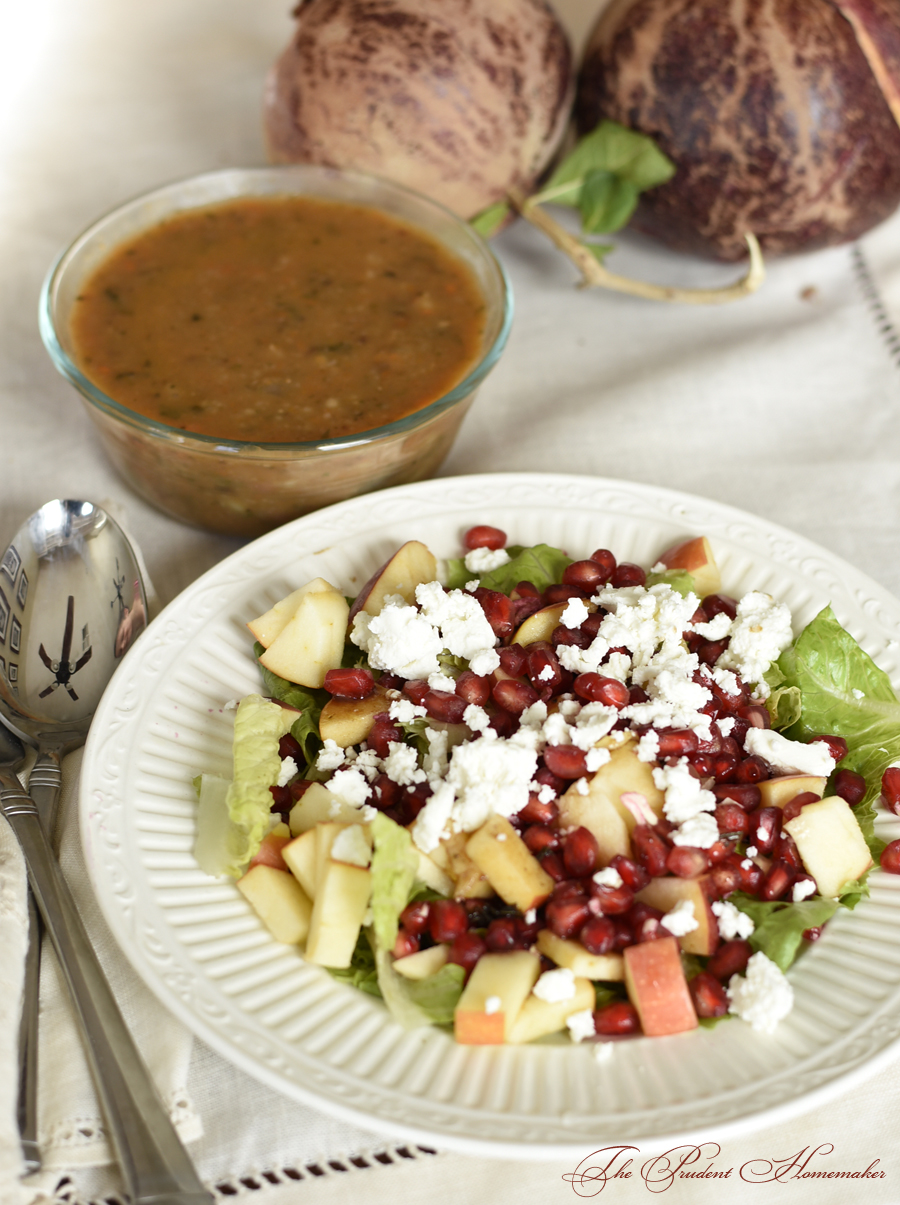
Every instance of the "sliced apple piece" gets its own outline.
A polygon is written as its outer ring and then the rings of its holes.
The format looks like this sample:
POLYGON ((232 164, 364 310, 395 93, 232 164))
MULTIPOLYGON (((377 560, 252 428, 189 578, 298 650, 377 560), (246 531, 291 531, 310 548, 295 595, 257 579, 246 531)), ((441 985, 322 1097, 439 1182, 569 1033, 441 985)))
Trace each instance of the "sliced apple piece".
POLYGON ((377 715, 388 711, 390 703, 385 690, 376 685, 374 692, 365 699, 358 700, 342 698, 332 698, 324 706, 320 715, 319 730, 322 740, 330 739, 343 748, 358 744, 367 738, 377 715))
POLYGON ((372 576, 359 593, 352 606, 349 616, 350 622, 361 609, 371 616, 379 615, 383 607, 385 598, 390 595, 401 595, 408 604, 415 603, 415 590, 417 586, 437 579, 437 565, 436 558, 425 545, 414 540, 406 543, 372 576))
POLYGON ((554 881, 541 866, 509 821, 501 815, 494 814, 468 840, 465 847, 466 853, 486 877, 496 893, 506 902, 525 912, 540 905, 548 897, 554 886, 554 881))
POLYGON ((449 945, 441 943, 394 960, 392 966, 396 972, 411 980, 419 980, 427 978, 441 969, 447 962, 450 949, 449 945))
POLYGON ((302 599, 306 594, 325 591, 339 593, 335 587, 319 576, 275 604, 270 610, 247 625, 257 641, 267 648, 281 632, 296 612, 302 599))
POLYGON ((565 1029, 567 1018, 575 1013, 595 1008, 595 994, 593 985, 588 978, 575 978, 575 995, 566 1001, 545 1001, 531 993, 525 1001, 507 1038, 508 1044, 522 1044, 565 1029))
POLYGON ((874 864, 862 832, 850 806, 839 796, 829 796, 815 803, 808 803, 797 816, 784 825, 784 829, 794 840, 804 866, 816 882, 820 894, 828 898, 836 897, 844 884, 857 879, 874 864))
POLYGON ((517 644, 523 647, 539 641, 549 642, 553 632, 560 622, 560 618, 569 604, 567 602, 560 604, 553 604, 540 609, 524 620, 514 634, 511 643, 517 644))
POLYGON ((447 872, 454 884, 453 892, 454 898, 460 899, 473 898, 489 898, 494 894, 494 890, 487 878, 466 852, 467 833, 455 833, 441 842, 439 846, 430 855, 441 866, 440 858, 446 855, 447 861, 447 872))
POLYGON ((345 598, 335 591, 320 591, 304 595, 294 615, 260 658, 260 662, 272 672, 290 681, 306 687, 322 688, 327 670, 339 667, 343 656, 349 608, 345 598))
POLYGON ((627 947, 624 951, 625 981, 629 997, 638 1013, 643 1031, 648 1036, 659 1036, 686 1031, 697 1027, 698 1022, 684 974, 678 941, 670 936, 627 947))
POLYGON ((257 852, 250 860, 250 867, 259 864, 263 864, 284 871, 290 871, 282 856, 282 848, 291 840, 291 834, 288 826, 283 823, 279 823, 264 837, 257 852))
POLYGON ((462 1044, 501 1044, 507 1040, 514 1024, 540 973, 540 961, 538 956, 527 951, 516 951, 507 953, 485 953, 476 964, 455 1008, 454 1029, 456 1040, 462 1044))
POLYGON ((413 846, 418 856, 418 865, 416 873, 416 880, 443 896, 449 897, 453 895, 454 887, 453 881, 447 873, 430 856, 413 846))
POLYGON ((576 977, 600 981, 615 982, 624 980, 624 961, 621 953, 613 953, 602 955, 591 954, 581 943, 570 939, 563 939, 546 929, 539 932, 536 943, 538 951, 561 967, 570 969, 576 977))
POLYGON ((799 794, 810 792, 821 798, 824 792, 827 778, 818 776, 798 774, 794 775, 786 775, 762 781, 757 784, 761 797, 761 806, 777 806, 782 808, 799 794))
POLYGON ((670 877, 655 878, 636 895, 636 899, 667 913, 684 900, 694 904, 694 916, 698 923, 697 928, 676 939, 686 953, 709 956, 714 953, 719 943, 718 922, 709 905, 707 888, 708 876, 693 879, 670 877))
POLYGON ((574 783, 559 800, 561 824, 565 827, 585 826, 598 841, 601 861, 605 866, 615 855, 631 856, 630 835, 636 825, 635 817, 621 801, 622 794, 633 792, 641 794, 657 818, 661 815, 665 797, 653 782, 651 764, 638 761, 635 741, 629 740, 610 750, 610 759, 588 782, 588 795, 581 795, 574 783))
POLYGON ((719 592, 721 588, 721 576, 709 541, 704 535, 683 541, 664 552, 659 559, 668 569, 679 569, 690 573, 694 579, 697 594, 702 598, 710 594, 719 592))
POLYGON ((310 899, 314 899, 316 892, 316 832, 314 827, 295 838, 282 847, 282 856, 285 862, 310 899))
POLYGON ((286 944, 300 944, 307 938, 312 910, 312 903, 297 880, 290 873, 259 862, 237 881, 237 886, 275 939, 286 944))
POLYGON ((368 869, 330 859, 329 852, 339 825, 319 825, 316 831, 317 837, 316 857, 317 861, 316 893, 311 914, 306 956, 309 961, 332 968, 347 968, 350 964, 368 905, 371 891, 371 875, 368 869))

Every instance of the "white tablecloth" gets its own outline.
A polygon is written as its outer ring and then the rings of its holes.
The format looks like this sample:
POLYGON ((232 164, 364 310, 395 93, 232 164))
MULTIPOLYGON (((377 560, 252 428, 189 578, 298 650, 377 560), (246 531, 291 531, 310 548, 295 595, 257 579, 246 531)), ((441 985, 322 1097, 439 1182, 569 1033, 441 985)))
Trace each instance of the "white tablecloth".
MULTIPOLYGON (((747 301, 719 309, 671 308, 573 288, 574 272, 534 230, 518 224, 496 241, 516 293, 517 315, 507 353, 479 396, 442 474, 511 470, 569 471, 651 482, 712 497, 782 523, 825 545, 900 594, 900 559, 895 555, 900 478, 900 368, 878 323, 900 313, 900 216, 863 240, 862 253, 846 247, 771 265, 765 288, 747 301), (880 303, 861 287, 860 263, 868 263, 880 303)), ((199 170, 263 162, 259 97, 266 70, 291 33, 286 3, 269 0, 159 0, 142 6, 103 0, 31 0, 26 6, 3 0, 3 69, 0 73, 0 239, 5 286, 0 293, 0 548, 29 513, 50 497, 111 499, 123 508, 164 603, 238 544, 182 525, 150 509, 107 464, 73 390, 55 374, 39 342, 35 312, 41 280, 56 251, 100 213, 149 187, 199 170)), ((269 1205, 363 1194, 371 1201, 550 1202, 596 1191, 561 1179, 573 1166, 505 1163, 398 1147, 281 1099, 184 1036, 190 1109, 205 1131, 190 1147, 203 1176, 222 1192, 269 1205)), ((724 1189, 740 1201, 843 1202, 849 1189, 844 1179, 746 1183, 737 1170, 751 1158, 777 1160, 821 1146, 811 1167, 860 1172, 875 1160, 884 1177, 853 1180, 861 1203, 900 1201, 900 1160, 893 1140, 900 1096, 893 1067, 816 1115, 724 1145, 713 1166, 731 1178, 676 1183, 667 1201, 719 1201, 724 1189)), ((616 270, 658 280, 696 284, 729 280, 734 270, 674 256, 638 238, 625 236, 611 264, 616 270)), ((111 1168, 71 1168, 67 1201, 106 1197, 117 1185, 111 1168)), ((599 0, 559 0, 557 8, 579 38, 600 6, 599 0)), ((609 1201, 633 1202, 650 1191, 635 1172, 606 1186, 609 1201)), ((142 989, 123 963, 116 983, 125 1004, 142 989)), ((15 1201, 16 1185, 0 1179, 0 1202, 15 1201)), ((50 1169, 41 1192, 51 1192, 64 1169, 50 1169)), ((0 892, 0 942, 6 906, 0 892)), ((77 879, 77 848, 68 864, 77 879)), ((68 1070, 79 1075, 77 1049, 68 1070)))

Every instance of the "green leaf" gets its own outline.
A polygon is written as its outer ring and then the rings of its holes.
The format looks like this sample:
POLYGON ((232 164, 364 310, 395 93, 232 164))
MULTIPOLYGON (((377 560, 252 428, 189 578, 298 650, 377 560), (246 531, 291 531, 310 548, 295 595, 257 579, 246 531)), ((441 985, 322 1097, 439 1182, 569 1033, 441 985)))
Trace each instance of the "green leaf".
POLYGON ((483 210, 472 218, 469 223, 483 238, 489 238, 500 229, 510 213, 510 207, 507 202, 501 201, 483 210))
POLYGON ((801 943, 803 930, 823 925, 837 911, 838 903, 818 896, 798 903, 783 901, 762 901, 741 893, 735 893, 728 898, 738 909, 751 917, 756 927, 749 941, 755 951, 761 951, 784 972, 794 961, 801 943))
POLYGON ((769 712, 772 728, 779 730, 790 727, 800 719, 802 711, 802 695, 798 687, 790 686, 774 690, 766 701, 766 706, 769 712))
POLYGON ((596 129, 581 139, 570 154, 562 161, 538 195, 537 200, 577 206, 582 185, 587 176, 594 171, 609 172, 630 183, 639 192, 659 185, 670 179, 675 171, 675 166, 659 149, 651 138, 611 121, 603 121, 596 129))
POLYGON ((370 869, 371 877, 371 909, 377 949, 392 951, 399 929, 399 915, 408 902, 416 877, 419 861, 418 855, 413 846, 409 832, 382 813, 378 813, 372 821, 374 847, 370 869))
POLYGON ((852 911, 860 900, 869 896, 870 892, 868 881, 868 873, 861 879, 845 882, 839 892, 839 903, 852 911))
POLYGON ((810 622, 791 647, 782 654, 777 664, 788 685, 800 688, 802 699, 801 715, 785 735, 803 741, 816 734, 842 735, 848 742, 849 753, 840 766, 862 774, 868 784, 865 798, 853 811, 876 862, 885 843, 874 835, 875 802, 880 794, 881 777, 885 769, 900 758, 900 704, 889 679, 839 623, 830 607, 826 607, 810 622))
POLYGON ((606 1005, 626 998, 624 989, 624 985, 618 985, 597 981, 594 982, 595 994, 595 1008, 598 1009, 602 1008, 606 1005))
POLYGON ((690 593, 698 593, 693 575, 683 570, 674 569, 648 573, 646 580, 647 589, 656 584, 668 584, 672 590, 685 597, 690 593))
POLYGON ((572 561, 565 552, 544 544, 540 544, 532 547, 510 546, 507 550, 511 558, 508 563, 482 575, 469 573, 460 559, 449 562, 450 576, 448 583, 453 588, 462 588, 469 581, 477 577, 483 587, 507 594, 511 593, 520 580, 530 580, 541 592, 550 585, 561 581, 564 570, 572 561))
POLYGON ((601 244, 589 242, 586 240, 580 240, 580 244, 587 250, 597 259, 599 263, 603 264, 607 256, 616 248, 611 244, 601 244))
POLYGON ((383 997, 378 982, 374 951, 365 931, 361 931, 359 935, 349 968, 325 968, 336 980, 347 983, 351 986, 378 998, 383 997))
POLYGON ((375 959, 381 993, 393 1018, 407 1030, 429 1025, 441 1025, 452 1023, 455 1006, 462 992, 464 975, 463 968, 455 964, 446 964, 435 974, 419 981, 408 980, 397 973, 393 968, 390 954, 375 941, 375 959))
MULTIPOLYGON (((319 721, 322 709, 331 697, 327 691, 303 687, 280 677, 259 663, 259 667, 267 695, 284 703, 302 713, 290 729, 291 733, 300 744, 308 764, 313 763, 322 743, 319 734, 319 721)), ((253 646, 257 662, 266 649, 257 641, 253 646)))
POLYGON ((456 676, 468 668, 468 660, 458 655, 451 654, 448 650, 445 649, 436 656, 442 672, 451 676, 456 676))
POLYGON ((607 170, 595 170, 588 173, 583 182, 578 201, 584 231, 588 233, 601 234, 617 231, 627 224, 636 208, 639 192, 632 182, 607 170))

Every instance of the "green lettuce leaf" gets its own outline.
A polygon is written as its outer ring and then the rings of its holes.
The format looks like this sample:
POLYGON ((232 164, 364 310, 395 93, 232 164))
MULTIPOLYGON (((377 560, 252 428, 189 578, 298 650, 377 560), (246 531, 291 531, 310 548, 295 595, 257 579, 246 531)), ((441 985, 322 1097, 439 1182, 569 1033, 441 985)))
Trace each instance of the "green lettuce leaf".
POLYGON ((419 860, 409 832, 382 813, 378 813, 372 821, 374 847, 370 869, 372 889, 370 905, 377 950, 392 951, 398 933, 400 913, 407 904, 415 882, 419 860))
POLYGON ((349 968, 324 968, 336 979, 375 997, 383 998, 378 982, 374 951, 365 931, 361 931, 356 944, 349 968))
POLYGON ((648 588, 657 584, 668 584, 672 590, 684 597, 691 593, 698 594, 694 578, 688 571, 675 569, 648 573, 646 583, 648 588))
POLYGON ((469 224, 484 238, 489 238, 501 228, 510 214, 510 205, 504 201, 500 201, 483 210, 470 219, 469 224))
POLYGON ((833 916, 839 905, 836 901, 816 897, 796 903, 784 901, 762 901, 741 893, 733 893, 728 900, 754 920, 755 930, 748 940, 755 951, 761 951, 785 972, 795 959, 801 943, 804 930, 822 925, 833 916))
MULTIPOLYGON (((290 732, 301 746, 307 764, 313 764, 322 744, 319 733, 319 722, 322 709, 331 697, 326 691, 303 687, 280 677, 259 663, 259 667, 267 695, 284 703, 301 713, 291 726, 290 732)), ((265 649, 257 641, 254 645, 254 653, 258 661, 265 649)), ((360 650, 354 649, 358 655, 360 650)))
POLYGON ((573 560, 564 552, 543 543, 532 547, 510 546, 507 550, 511 559, 504 566, 480 575, 471 573, 465 567, 463 559, 452 559, 447 562, 447 585, 451 588, 464 588, 469 581, 477 578, 483 587, 506 594, 510 594, 520 580, 531 581, 541 592, 550 585, 561 581, 563 572, 573 560))
POLYGON ((801 714, 785 735, 803 741, 816 734, 841 735, 848 741, 849 753, 840 765, 864 775, 868 792, 854 812, 876 862, 885 844, 874 835, 875 802, 879 796, 882 772, 900 757, 900 704, 889 679, 839 623, 828 606, 810 622, 792 646, 782 654, 777 663, 787 685, 799 687, 802 698, 801 714))
POLYGON ((802 712, 802 694, 798 687, 793 686, 779 688, 773 691, 766 701, 766 706, 769 712, 771 725, 773 729, 780 730, 790 727, 800 720, 802 712))
POLYGON ((405 979, 393 969, 390 954, 375 941, 375 960, 381 994, 393 1018, 406 1030, 431 1025, 446 1025, 452 1023, 455 1007, 462 992, 465 973, 462 967, 448 963, 433 975, 418 981, 405 979))

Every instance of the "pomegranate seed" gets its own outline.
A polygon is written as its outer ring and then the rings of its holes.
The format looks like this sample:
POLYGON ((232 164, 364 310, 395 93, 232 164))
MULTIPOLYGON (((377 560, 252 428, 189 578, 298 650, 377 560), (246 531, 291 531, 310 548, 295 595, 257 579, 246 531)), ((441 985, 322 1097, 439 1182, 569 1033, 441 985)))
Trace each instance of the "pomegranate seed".
POLYGON ((429 901, 419 901, 407 905, 400 914, 400 924, 408 932, 414 935, 420 935, 428 928, 430 909, 429 901))
POLYGON ((582 896, 573 898, 551 899, 546 905, 545 912, 547 927, 556 935, 562 938, 572 938, 581 930, 591 915, 587 900, 582 896))
POLYGON ((518 582, 510 597, 522 599, 529 598, 542 600, 542 593, 533 582, 526 580, 518 582))
POLYGON ((664 914, 662 910, 646 903, 642 901, 639 901, 634 903, 628 914, 628 920, 635 932, 637 933, 639 926, 643 925, 646 920, 651 919, 660 920, 664 914))
POLYGON ((552 892, 552 899, 557 900, 570 899, 574 898, 578 899, 582 899, 586 898, 586 885, 579 880, 568 877, 565 880, 556 884, 552 892))
POLYGON ((900 874, 900 840, 894 840, 888 844, 882 852, 880 858, 880 864, 881 868, 889 873, 896 874, 900 874))
POLYGON ((762 899, 770 901, 782 898, 787 892, 793 881, 793 875, 791 869, 785 863, 776 861, 772 865, 762 884, 759 894, 762 899))
POLYGON ((609 865, 617 871, 625 884, 635 892, 639 891, 649 883, 650 877, 646 870, 636 862, 623 855, 615 855, 610 861, 609 865))
POLYGON ((712 789, 718 801, 723 802, 732 801, 749 812, 759 807, 761 803, 761 792, 757 786, 749 784, 715 784, 712 789))
POLYGON ((750 704, 740 708, 738 713, 741 719, 745 720, 752 727, 763 729, 769 729, 771 726, 771 719, 768 710, 764 705, 758 704, 750 704))
POLYGON ((617 1001, 607 1005, 593 1012, 595 1030, 597 1034, 621 1036, 640 1032, 640 1021, 635 1007, 629 1001, 617 1001))
POLYGON ((662 937, 669 936, 668 931, 664 929, 659 918, 653 917, 648 917, 639 923, 632 926, 635 936, 635 943, 640 944, 649 941, 657 940, 662 937))
POLYGON ((589 635, 592 641, 595 638, 603 621, 606 617, 606 612, 602 611, 596 611, 588 616, 580 626, 578 630, 582 633, 589 635))
POLYGON ((783 824, 795 818, 808 803, 818 802, 820 798, 816 793, 808 792, 800 792, 787 802, 782 809, 782 822, 783 824))
POLYGON ((721 944, 710 958, 705 969, 712 975, 723 982, 727 982, 733 974, 743 973, 753 952, 749 942, 744 939, 732 939, 721 944))
POLYGON ((900 815, 900 767, 887 767, 882 777, 882 793, 886 806, 894 813, 900 815))
POLYGON ((487 949, 486 943, 480 935, 473 931, 468 931, 454 938, 448 954, 448 961, 461 966, 470 971, 487 949))
POLYGON ((303 796, 308 788, 312 785, 312 781, 305 779, 296 779, 290 783, 288 788, 293 801, 296 802, 303 796))
POLYGON ((543 593, 543 599, 546 606, 563 603, 573 598, 587 599, 589 592, 576 585, 558 583, 548 586, 543 593))
POLYGON ((807 743, 815 743, 820 742, 827 745, 832 756, 837 764, 847 756, 848 750, 848 746, 847 742, 843 737, 830 735, 817 735, 810 738, 807 743))
POLYGON ((385 774, 380 774, 374 783, 374 796, 375 806, 382 810, 396 806, 400 798, 402 788, 385 774))
POLYGON ((618 887, 602 886, 591 881, 590 889, 591 899, 598 901, 601 911, 605 915, 617 916, 628 912, 634 904, 634 891, 624 883, 618 887))
POLYGON ((741 890, 748 894, 757 895, 765 878, 765 871, 751 859, 745 859, 740 860, 741 890), (745 867, 744 862, 748 862, 750 864, 745 867))
MULTIPOLYGON (((704 641, 697 650, 697 655, 700 663, 712 666, 717 662, 728 646, 728 640, 721 640, 719 641, 704 641)), ((712 685, 707 678, 705 684, 709 689, 713 689, 712 685)))
POLYGON ((780 832, 773 847, 773 858, 782 861, 794 869, 802 869, 802 862, 796 844, 791 836, 785 832, 780 832))
POLYGON ((543 756, 546 767, 554 774, 565 780, 574 780, 585 776, 587 772, 585 752, 576 746, 548 745, 544 751, 543 756))
POLYGON ((713 773, 712 758, 707 754, 696 753, 690 756, 690 764, 689 769, 693 776, 702 779, 707 779, 713 777, 713 773))
POLYGON ((476 525, 468 530, 463 537, 463 546, 470 551, 481 548, 497 550, 505 548, 507 540, 506 533, 495 527, 484 525, 476 525))
POLYGON ((722 861, 713 866, 710 875, 711 881, 718 895, 724 897, 739 889, 742 885, 743 876, 740 868, 732 863, 727 856, 722 861))
POLYGON ((751 755, 739 763, 735 772, 735 781, 740 784, 753 784, 769 778, 769 771, 761 758, 755 755, 751 755))
POLYGON ((605 574, 607 579, 611 577, 616 567, 617 563, 616 559, 612 553, 606 549, 598 549, 593 552, 589 559, 601 567, 605 574))
POLYGON ((777 807, 761 807, 749 816, 750 824, 748 839, 757 849, 760 853, 767 854, 771 853, 781 829, 782 818, 781 809, 777 807))
POLYGON ((529 647, 526 660, 526 672, 534 687, 539 690, 548 688, 554 691, 558 688, 562 681, 562 673, 558 658, 550 643, 539 642, 529 647))
POLYGON ((596 838, 587 828, 581 826, 576 828, 566 836, 563 842, 563 863, 568 873, 574 878, 582 878, 594 873, 599 864, 599 848, 596 838))
POLYGON ((646 572, 641 566, 626 562, 621 562, 616 566, 611 578, 611 585, 615 588, 634 586, 644 586, 646 582, 646 572))
POLYGON ((327 671, 324 680, 324 689, 333 696, 358 700, 367 698, 374 691, 375 681, 371 670, 360 667, 354 668, 335 668, 327 671))
POLYGON ((562 583, 566 585, 573 585, 591 593, 609 579, 602 566, 591 560, 580 560, 568 565, 564 571, 562 579, 562 583))
POLYGON ((735 843, 735 839, 728 839, 720 838, 711 846, 706 849, 705 852, 711 866, 721 861, 734 851, 735 843))
POLYGON ((271 811, 285 812, 289 812, 293 804, 293 802, 290 791, 287 786, 270 785, 269 789, 273 802, 271 806, 271 811))
POLYGON ((278 751, 281 758, 293 757, 299 766, 307 759, 305 759, 301 745, 290 732, 280 738, 279 743, 278 751))
POLYGON ((686 756, 698 750, 699 740, 696 732, 689 729, 664 732, 659 732, 659 749, 658 756, 661 760, 670 757, 677 757, 686 756))
POLYGON ((518 718, 505 710, 501 710, 492 717, 489 727, 496 732, 498 736, 505 738, 510 737, 518 728, 518 718))
POLYGON ((723 755, 733 756, 737 760, 743 759, 743 751, 738 742, 731 736, 721 738, 719 752, 723 755))
POLYGON ((724 1016, 728 1010, 728 998, 724 987, 714 976, 707 971, 702 971, 689 981, 688 986, 697 1016, 707 1018, 724 1016))
POLYGON ((719 593, 706 595, 702 601, 702 607, 705 614, 710 620, 716 615, 725 612, 732 620, 736 618, 737 603, 735 599, 719 593))
POLYGON ((516 935, 516 948, 530 948, 535 942, 542 927, 542 923, 537 920, 529 923, 524 917, 516 917, 514 920, 516 935))
POLYGON ((494 633, 499 639, 503 639, 511 635, 514 629, 512 614, 512 602, 507 596, 499 592, 490 590, 483 587, 479 587, 471 594, 479 603, 494 633))
POLYGON ((465 932, 468 927, 468 918, 466 909, 461 902, 454 900, 439 899, 431 902, 429 913, 429 930, 432 937, 436 942, 451 942, 465 932))
POLYGON ((686 846, 674 846, 668 853, 666 861, 666 869, 672 874, 682 878, 695 878, 709 869, 709 861, 704 851, 698 848, 686 846))
POLYGON ((838 770, 834 776, 833 785, 834 792, 852 807, 857 806, 865 796, 867 789, 866 779, 860 774, 847 768, 838 770))
POLYGON ((475 674, 470 670, 464 670, 456 680, 455 693, 468 705, 484 706, 490 697, 491 689, 491 682, 489 678, 475 674))
POLYGON ((720 833, 731 833, 741 836, 746 834, 749 830, 750 823, 748 815, 739 804, 732 802, 724 802, 715 807, 714 814, 720 833))
POLYGON ((513 679, 504 679, 494 684, 491 694, 494 701, 499 707, 513 715, 519 716, 529 707, 538 701, 538 694, 529 684, 513 679))
POLYGON ((596 955, 605 955, 614 949, 616 938, 616 928, 613 921, 604 916, 591 916, 582 928, 579 934, 579 940, 589 953, 596 955))
POLYGON ((534 597, 529 596, 521 598, 512 598, 512 620, 514 628, 518 628, 524 621, 543 607, 543 601, 541 597, 534 597))
POLYGON ((420 940, 419 936, 408 932, 401 928, 398 932, 393 949, 393 954, 394 958, 401 958, 418 951, 420 947, 420 940))
POLYGON ((739 758, 731 753, 721 752, 711 759, 711 771, 716 783, 728 783, 735 779, 739 758))
POLYGON ((527 661, 527 652, 523 647, 517 644, 513 644, 497 650, 500 661, 500 670, 511 678, 517 678, 524 674, 527 661))
POLYGON ((803 931, 802 935, 803 939, 809 942, 817 942, 821 936, 825 926, 823 925, 809 928, 803 931))
POLYGON ((560 842, 558 834, 543 824, 533 824, 524 830, 522 837, 525 844, 532 853, 538 854, 559 848, 560 842))
POLYGON ((411 680, 406 682, 402 689, 403 694, 407 696, 414 704, 421 705, 424 698, 430 689, 426 680, 411 680))
POLYGON ((554 801, 542 802, 536 794, 531 794, 527 804, 518 812, 518 818, 525 824, 549 825, 555 822, 559 814, 559 808, 554 801))
POLYGON ((589 648, 594 638, 580 629, 570 629, 561 624, 553 630, 551 637, 551 643, 555 648, 561 646, 570 646, 585 649, 589 648))
POLYGON ((423 704, 430 718, 443 722, 454 724, 462 723, 464 713, 467 707, 465 700, 456 694, 440 690, 430 690, 424 697, 423 704))
POLYGON ((540 865, 550 877, 557 883, 566 879, 566 873, 561 856, 556 851, 552 851, 542 856, 540 865))
POLYGON ((396 675, 387 673, 383 673, 379 676, 378 683, 384 690, 396 689, 394 690, 401 690, 404 684, 404 679, 396 675))
POLYGON ((637 703, 647 702, 649 697, 645 691, 640 686, 631 686, 629 693, 629 704, 633 705, 637 703))
POLYGON ((402 731, 387 715, 383 713, 376 716, 372 727, 366 739, 368 747, 376 752, 377 756, 383 758, 388 756, 390 743, 402 741, 403 735, 402 731))
POLYGON ((517 943, 517 936, 516 927, 512 917, 500 917, 491 921, 486 931, 484 939, 488 950, 492 952, 504 952, 513 949, 517 943))
POLYGON ((627 706, 629 702, 629 689, 624 683, 617 679, 603 676, 594 672, 588 672, 576 676, 574 683, 574 689, 575 693, 586 700, 599 702, 608 706, 619 708, 627 706))
POLYGON ((632 833, 632 841, 636 859, 644 868, 651 878, 658 877, 664 873, 668 851, 668 846, 653 829, 646 825, 637 825, 632 833))

